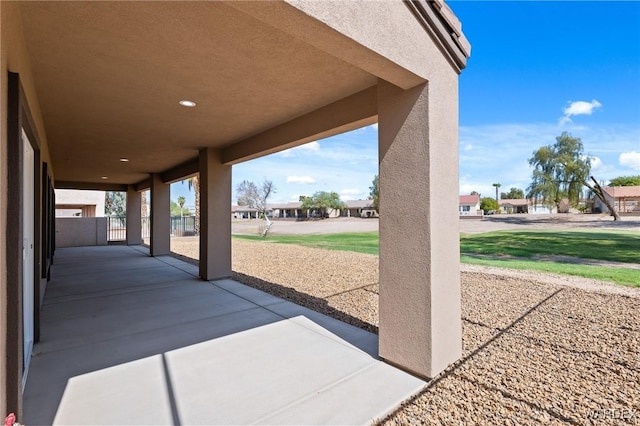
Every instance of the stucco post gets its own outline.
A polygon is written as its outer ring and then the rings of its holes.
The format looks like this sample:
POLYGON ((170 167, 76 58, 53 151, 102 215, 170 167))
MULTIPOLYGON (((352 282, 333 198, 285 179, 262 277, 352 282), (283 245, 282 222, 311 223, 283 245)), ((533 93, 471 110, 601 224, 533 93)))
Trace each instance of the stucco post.
POLYGON ((201 278, 207 280, 230 277, 231 272, 231 167, 221 164, 220 151, 208 148, 201 150, 199 155, 200 185, 200 254, 199 269, 201 278))
POLYGON ((126 241, 127 245, 138 245, 142 244, 141 206, 141 193, 136 191, 131 184, 128 188, 126 197, 126 241))
POLYGON ((150 252, 151 256, 155 256, 166 255, 170 253, 170 185, 163 183, 158 174, 152 174, 150 188, 151 206, 150 219, 151 223, 150 242, 150 252))
POLYGON ((378 86, 380 208, 380 237, 379 353, 386 361, 424 377, 434 377, 461 356, 461 323, 459 269, 457 100, 457 75, 448 76, 439 83, 427 83, 406 91, 380 80, 378 86))

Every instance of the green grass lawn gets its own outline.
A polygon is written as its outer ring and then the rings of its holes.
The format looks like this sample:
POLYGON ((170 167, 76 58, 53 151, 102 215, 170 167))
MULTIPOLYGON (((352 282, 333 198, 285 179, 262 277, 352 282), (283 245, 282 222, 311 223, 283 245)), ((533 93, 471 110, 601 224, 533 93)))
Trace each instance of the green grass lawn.
POLYGON ((233 237, 243 239, 265 241, 288 244, 294 244, 309 247, 336 250, 349 251, 377 255, 379 252, 379 240, 377 231, 369 233, 351 233, 329 234, 296 235, 294 236, 269 236, 265 238, 257 236, 235 235, 233 237))
POLYGON ((461 236, 461 252, 466 253, 522 257, 545 256, 561 255, 581 258, 613 261, 629 263, 640 263, 640 233, 619 231, 542 231, 501 231, 461 236))
MULTIPOLYGON (((460 236, 460 244, 463 263, 573 275, 613 282, 619 284, 640 287, 640 270, 635 269, 585 265, 535 259, 534 256, 550 256, 559 255, 585 259, 591 259, 640 264, 640 233, 625 231, 502 231, 460 236)), ((351 251, 375 255, 379 254, 378 232, 370 233, 353 233, 283 236, 269 236, 265 239, 255 236, 233 236, 238 238, 288 244, 294 244, 323 249, 351 251)))

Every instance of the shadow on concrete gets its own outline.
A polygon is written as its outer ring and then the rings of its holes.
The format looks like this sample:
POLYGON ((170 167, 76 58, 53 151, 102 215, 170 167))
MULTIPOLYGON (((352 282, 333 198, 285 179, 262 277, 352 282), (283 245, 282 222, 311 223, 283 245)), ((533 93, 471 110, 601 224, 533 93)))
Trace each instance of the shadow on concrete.
MULTIPOLYGON (((24 397, 25 424, 41 424, 66 423, 79 412, 103 422, 114 413, 104 407, 111 407, 122 412, 122 422, 133 421, 137 412, 147 413, 150 417, 136 419, 150 424, 191 422, 180 411, 177 400, 185 401, 184 391, 178 396, 175 379, 185 386, 185 372, 195 364, 179 360, 190 357, 203 364, 206 371, 212 358, 224 360, 227 352, 242 349, 230 362, 243 373, 248 366, 265 366, 259 370, 269 373, 284 371, 278 363, 290 356, 290 364, 303 363, 308 351, 320 349, 326 359, 311 369, 305 364, 303 370, 312 383, 324 381, 332 369, 358 368, 377 361, 377 337, 364 331, 377 328, 328 306, 327 302, 279 285, 239 274, 236 277, 254 285, 250 288, 230 280, 207 282, 191 275, 162 258, 153 258, 134 248, 123 246, 111 246, 103 248, 59 251, 42 314, 42 339, 35 347, 24 397), (138 388, 139 401, 120 400, 138 388), (314 339, 314 343, 300 346, 297 336, 314 339), (252 358, 256 343, 264 355, 252 358), (341 361, 346 355, 356 357, 357 361, 341 361), (279 336, 283 337, 285 345, 273 343, 279 336), (267 290, 283 299, 256 290, 267 290), (152 417, 163 411, 163 420, 152 417), (153 402, 163 401, 154 411, 153 402), (357 329, 335 319, 355 325, 357 329)), ((230 397, 223 386, 206 387, 196 375, 188 384, 206 394, 218 392, 219 399, 230 397)), ((230 378, 232 386, 241 373, 230 378)), ((259 375, 251 381, 266 380, 259 375)))
MULTIPOLYGON (((378 333, 378 328, 376 325, 366 322, 347 313, 339 310, 329 305, 328 300, 297 291, 296 289, 284 286, 280 284, 269 282, 256 277, 236 272, 233 272, 232 279, 246 285, 268 293, 296 304, 326 315, 343 322, 373 333, 378 333)), ((359 289, 353 289, 346 292, 357 290, 359 289)), ((369 287, 370 285, 364 286, 369 287)))

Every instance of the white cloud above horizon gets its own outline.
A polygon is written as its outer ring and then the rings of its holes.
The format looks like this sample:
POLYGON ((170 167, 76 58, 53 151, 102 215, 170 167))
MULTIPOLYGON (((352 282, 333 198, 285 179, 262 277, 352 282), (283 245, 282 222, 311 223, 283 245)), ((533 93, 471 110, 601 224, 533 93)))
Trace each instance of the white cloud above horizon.
POLYGON ((350 189, 343 189, 339 192, 340 198, 340 199, 344 201, 353 200, 364 199, 367 197, 368 193, 366 193, 360 189, 352 188, 350 189))
POLYGON ((594 99, 590 102, 584 101, 577 101, 573 102, 569 101, 568 105, 563 110, 563 117, 559 118, 559 123, 562 124, 573 123, 570 117, 580 115, 591 115, 594 110, 602 107, 601 103, 594 99))
POLYGON ((503 124, 468 126, 460 126, 460 194, 467 194, 474 190, 485 196, 495 197, 494 182, 502 183, 501 193, 513 186, 526 191, 531 181, 532 170, 528 163, 528 158, 541 146, 553 144, 556 137, 566 130, 576 137, 580 137, 584 145, 584 154, 592 159, 592 172, 597 179, 607 181, 614 177, 626 174, 623 167, 640 167, 640 154, 636 147, 640 146, 640 125, 577 126, 573 125, 563 126, 541 123, 522 123, 520 124, 503 124), (473 151, 469 152, 464 148, 469 144, 473 145, 473 151))
POLYGON ((633 151, 629 152, 624 152, 620 154, 618 160, 619 164, 623 166, 631 169, 635 171, 640 171, 640 152, 633 151))
POLYGON ((275 154, 284 157, 292 157, 296 155, 296 153, 302 153, 306 152, 307 153, 320 151, 320 145, 318 141, 314 141, 306 144, 284 150, 275 154))
POLYGON ((309 176, 287 176, 286 181, 286 183, 301 184, 312 184, 316 182, 316 181, 313 177, 309 176))

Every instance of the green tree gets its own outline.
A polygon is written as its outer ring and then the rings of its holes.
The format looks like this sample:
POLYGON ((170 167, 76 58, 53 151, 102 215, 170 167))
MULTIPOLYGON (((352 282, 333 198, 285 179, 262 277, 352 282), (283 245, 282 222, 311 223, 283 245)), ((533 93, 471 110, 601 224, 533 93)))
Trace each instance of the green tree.
POLYGON ((556 140, 556 144, 544 146, 533 152, 533 156, 528 160, 530 165, 533 166, 532 182, 528 189, 528 197, 539 200, 544 204, 558 207, 563 198, 567 198, 572 206, 577 206, 582 188, 585 184, 591 168, 590 157, 583 155, 583 145, 580 138, 572 137, 568 132, 563 132, 556 140))
POLYGON ((593 176, 589 176, 591 165, 589 156, 583 154, 583 145, 580 138, 572 137, 568 132, 564 132, 556 138, 556 144, 544 146, 533 152, 533 156, 529 160, 529 164, 534 167, 531 184, 528 189, 527 197, 536 200, 541 200, 543 204, 559 207, 561 200, 567 198, 572 206, 577 207, 582 187, 587 186, 608 208, 615 220, 619 220, 619 216, 615 209, 608 201, 602 189, 593 176), (592 185, 586 180, 590 177, 594 184, 592 185))
POLYGON ((338 210, 346 208, 346 204, 340 200, 338 193, 334 192, 318 191, 310 197, 306 196, 300 196, 300 201, 302 202, 301 209, 314 211, 323 218, 327 217, 332 210, 338 210))
POLYGON ((484 212, 486 214, 490 211, 495 211, 495 212, 499 211, 500 207, 498 201, 491 197, 482 197, 480 203, 480 207, 484 212))
POLYGON ((379 175, 376 174, 372 182, 372 186, 368 189, 370 189, 370 199, 371 199, 373 203, 373 207, 375 208, 376 212, 379 212, 379 175))
POLYGON ((261 186, 259 187, 253 182, 245 180, 236 186, 237 204, 251 208, 256 209, 260 217, 264 218, 266 225, 262 231, 262 237, 266 236, 271 226, 271 222, 268 217, 267 212, 267 202, 270 196, 276 192, 276 189, 271 180, 264 180, 261 186))
POLYGON ((474 190, 474 191, 471 192, 470 195, 480 195, 480 193, 478 193, 478 192, 474 190))
POLYGON ((518 188, 514 187, 510 188, 509 192, 502 192, 500 195, 500 199, 523 199, 524 197, 524 191, 518 188))
POLYGON ((611 179, 609 186, 640 186, 640 175, 637 175, 633 176, 621 176, 611 179))
POLYGON ((110 216, 126 216, 126 196, 125 192, 119 191, 105 191, 105 215, 110 216))
POLYGON ((178 204, 175 201, 171 200, 170 203, 170 213, 171 217, 174 217, 181 216, 181 212, 182 210, 178 204))

